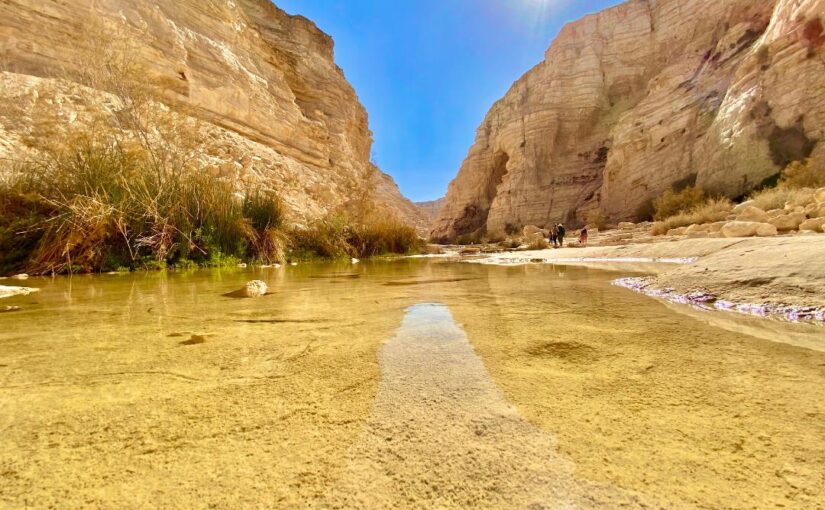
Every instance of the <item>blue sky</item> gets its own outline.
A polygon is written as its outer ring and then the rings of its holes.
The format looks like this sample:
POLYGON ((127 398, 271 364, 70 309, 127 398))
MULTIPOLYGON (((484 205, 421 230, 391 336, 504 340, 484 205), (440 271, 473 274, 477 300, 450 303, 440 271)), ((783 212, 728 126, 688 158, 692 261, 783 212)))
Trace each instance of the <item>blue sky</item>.
POLYGON ((374 138, 373 155, 380 167, 395 178, 404 194, 415 201, 435 199, 443 195, 449 182, 456 174, 487 111, 522 74, 541 61, 545 50, 566 22, 619 3, 615 0, 275 0, 276 5, 293 14, 300 14, 312 20, 335 40, 336 60, 367 109, 374 138))

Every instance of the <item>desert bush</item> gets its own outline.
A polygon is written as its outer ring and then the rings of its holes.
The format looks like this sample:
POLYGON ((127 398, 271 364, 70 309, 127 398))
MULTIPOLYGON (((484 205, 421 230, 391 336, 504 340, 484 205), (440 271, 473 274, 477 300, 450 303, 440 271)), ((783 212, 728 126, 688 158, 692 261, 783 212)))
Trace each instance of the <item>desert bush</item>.
POLYGON ((650 232, 655 235, 665 235, 669 230, 695 224, 711 223, 725 220, 732 210, 733 204, 728 198, 711 198, 700 204, 685 212, 681 212, 677 214, 663 219, 656 223, 650 232))
POLYGON ((705 201, 705 195, 702 189, 690 186, 680 191, 668 190, 654 200, 653 204, 654 210, 654 219, 657 221, 662 221, 666 219, 692 210, 702 205, 705 201))
POLYGON ((420 252, 424 249, 425 243, 417 234, 415 229, 390 216, 384 215, 375 215, 363 216, 357 219, 344 212, 338 212, 312 223, 308 228, 294 229, 290 234, 293 258, 332 258, 355 257, 362 258, 392 254, 408 254, 420 252))
POLYGON ((790 189, 811 188, 825 187, 825 162, 808 159, 805 162, 795 161, 789 164, 783 171, 779 183, 779 187, 790 189))

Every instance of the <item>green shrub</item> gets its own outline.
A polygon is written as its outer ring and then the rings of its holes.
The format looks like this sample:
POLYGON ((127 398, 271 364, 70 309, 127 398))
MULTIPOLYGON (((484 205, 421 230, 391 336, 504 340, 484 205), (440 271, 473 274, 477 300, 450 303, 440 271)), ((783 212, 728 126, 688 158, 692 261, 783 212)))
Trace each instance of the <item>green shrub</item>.
POLYGON ((705 202, 705 193, 700 189, 695 187, 689 186, 680 191, 669 190, 665 192, 653 201, 654 213, 654 220, 661 221, 674 216, 678 214, 687 212, 701 205, 705 202))

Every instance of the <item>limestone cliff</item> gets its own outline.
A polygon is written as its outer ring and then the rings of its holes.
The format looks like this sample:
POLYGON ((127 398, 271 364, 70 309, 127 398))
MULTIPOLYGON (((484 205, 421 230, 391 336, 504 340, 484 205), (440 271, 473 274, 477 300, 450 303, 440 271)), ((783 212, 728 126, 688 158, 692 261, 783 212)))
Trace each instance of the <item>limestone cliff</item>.
POLYGON ((204 137, 216 174, 241 181, 254 180, 281 191, 297 222, 317 217, 364 189, 375 189, 383 204, 413 224, 421 221, 411 203, 402 197, 396 186, 368 162, 372 140, 365 111, 333 58, 333 40, 305 18, 287 15, 268 0, 165 0, 149 2, 139 0, 8 0, 0 2, 0 67, 3 83, 0 100, 0 156, 14 156, 32 135, 34 111, 50 109, 67 122, 73 122, 83 107, 71 78, 79 69, 107 65, 90 56, 89 50, 105 36, 128 48, 128 56, 144 68, 143 79, 174 109, 196 119, 206 126, 204 137))
POLYGON ((435 221, 439 216, 444 203, 444 199, 443 197, 433 201, 415 202, 414 204, 424 216, 427 221, 431 223, 435 221))
POLYGON ((652 199, 668 188, 695 184, 712 193, 740 196, 778 173, 788 162, 806 157, 825 158, 825 89, 825 34, 823 30, 825 0, 633 0, 565 26, 546 53, 544 61, 523 76, 487 114, 469 154, 448 191, 445 206, 433 229, 434 237, 447 238, 481 229, 496 231, 560 221, 580 225, 598 210, 611 221, 641 219, 650 213, 652 199))

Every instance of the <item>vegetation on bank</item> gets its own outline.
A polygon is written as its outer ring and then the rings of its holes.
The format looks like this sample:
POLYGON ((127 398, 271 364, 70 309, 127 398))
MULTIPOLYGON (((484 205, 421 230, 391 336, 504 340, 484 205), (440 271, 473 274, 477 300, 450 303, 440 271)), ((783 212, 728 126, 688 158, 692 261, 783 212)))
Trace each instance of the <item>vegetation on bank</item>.
MULTIPOLYGON (((725 221, 731 213, 735 205, 732 201, 724 197, 708 197, 703 190, 695 187, 688 187, 679 191, 672 190, 664 193, 654 202, 654 225, 652 231, 653 235, 664 235, 670 230, 695 224, 702 224, 725 221)), ((783 209, 787 204, 796 205, 803 205, 815 189, 825 187, 825 165, 819 164, 812 160, 801 162, 797 161, 790 164, 782 171, 775 186, 763 188, 753 192, 747 199, 753 201, 754 206, 764 211, 783 209)))
POLYGON ((390 253, 410 253, 419 250, 422 243, 414 230, 396 220, 383 218, 375 212, 357 215, 344 208, 303 228, 288 225, 283 204, 275 191, 256 187, 239 191, 234 183, 211 175, 199 165, 191 163, 178 165, 158 159, 149 151, 105 137, 101 139, 84 136, 61 145, 61 149, 12 169, 0 186, 0 272, 26 271, 33 274, 102 271, 148 268, 233 265, 245 260, 268 264, 306 258, 365 257, 390 253))
POLYGON ((73 122, 68 122, 57 101, 40 101, 41 110, 29 113, 36 121, 26 142, 26 156, 0 167, 0 275, 23 271, 34 274, 109 271, 178 267, 235 265, 243 261, 267 264, 307 258, 365 257, 416 252, 424 246, 414 230, 375 206, 367 189, 361 198, 331 211, 328 216, 305 226, 292 225, 274 184, 249 183, 234 175, 225 176, 215 167, 203 126, 179 106, 175 112, 163 103, 162 92, 145 85, 146 69, 130 60, 128 41, 105 33, 96 33, 87 46, 89 68, 67 77, 72 84, 73 122))

